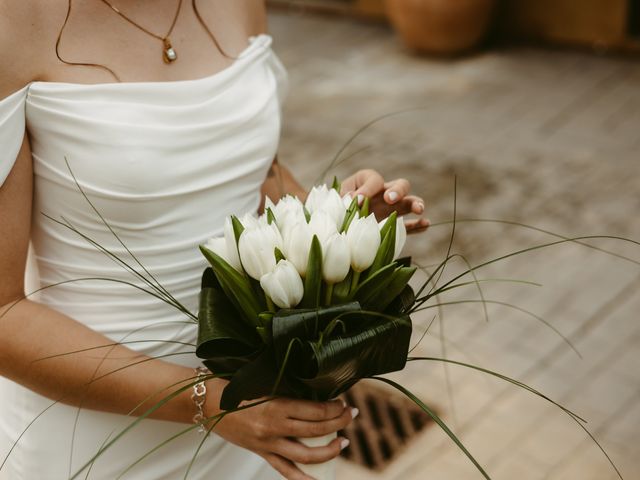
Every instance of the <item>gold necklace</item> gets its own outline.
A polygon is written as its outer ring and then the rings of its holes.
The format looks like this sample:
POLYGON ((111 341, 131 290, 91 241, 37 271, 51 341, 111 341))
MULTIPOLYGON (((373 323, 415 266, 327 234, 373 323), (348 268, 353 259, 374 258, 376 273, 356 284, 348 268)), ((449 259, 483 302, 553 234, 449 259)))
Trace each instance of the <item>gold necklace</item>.
POLYGON ((177 59, 177 54, 174 49, 169 38, 174 28, 177 21, 183 0, 179 0, 175 15, 172 23, 167 33, 163 36, 158 35, 148 30, 135 22, 126 16, 116 7, 106 0, 100 0, 104 3, 125 20, 145 33, 163 42, 163 61, 168 64, 171 63, 177 59))

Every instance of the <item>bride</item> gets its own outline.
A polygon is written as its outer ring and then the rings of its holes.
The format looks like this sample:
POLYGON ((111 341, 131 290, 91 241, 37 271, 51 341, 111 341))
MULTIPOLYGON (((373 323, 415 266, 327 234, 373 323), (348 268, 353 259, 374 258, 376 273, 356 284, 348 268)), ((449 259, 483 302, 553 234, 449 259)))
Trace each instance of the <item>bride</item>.
MULTIPOLYGON (((82 195, 75 181, 134 255, 181 302, 195 312, 201 273, 205 265, 196 246, 221 232, 224 217, 259 211, 266 195, 275 198, 289 192, 304 198, 305 191, 276 159, 286 73, 270 48, 271 38, 265 33, 265 9, 261 0, 38 0, 32 1, 0 0, 0 233, 0 426, 0 480, 62 480, 82 469, 81 478, 113 480, 127 470, 124 479, 182 479, 202 438, 195 430, 177 437, 128 470, 137 460, 190 425, 198 411, 190 389, 173 398, 121 438, 82 471, 102 445, 167 394, 167 387, 194 377, 199 362, 187 344, 195 342, 196 327, 163 303, 127 285, 97 280, 68 282, 42 291, 12 306, 27 290, 83 277, 104 277, 132 282, 134 277, 86 241, 55 221, 63 219, 133 264, 127 250, 114 238, 82 195)), ((338 455, 348 442, 340 437, 325 446, 310 448, 292 438, 320 436, 344 428, 358 412, 338 401, 320 402, 280 399, 224 417, 204 444, 190 470, 189 479, 269 479, 280 474, 291 480, 308 479, 294 463, 321 463, 338 455)), ((421 215, 424 201, 409 194, 409 182, 399 179, 385 182, 377 172, 363 169, 343 181, 344 194, 371 196, 375 213, 385 217, 391 210, 421 215)), ((208 380, 203 414, 215 416, 224 380, 208 380)), ((428 221, 420 217, 406 223, 409 230, 425 230, 428 221)))

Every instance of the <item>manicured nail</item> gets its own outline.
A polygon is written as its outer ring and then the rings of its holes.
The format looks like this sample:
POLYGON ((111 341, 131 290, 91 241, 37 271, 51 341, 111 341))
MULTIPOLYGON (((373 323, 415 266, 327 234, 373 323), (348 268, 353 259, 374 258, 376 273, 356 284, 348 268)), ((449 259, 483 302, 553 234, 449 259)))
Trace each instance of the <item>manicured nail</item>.
POLYGON ((424 204, 420 202, 420 203, 417 204, 417 213, 421 213, 423 212, 425 208, 424 204))
POLYGON ((347 406, 347 404, 345 400, 344 399, 340 399, 341 402, 343 406, 343 408, 346 408, 347 406))
POLYGON ((349 446, 350 442, 347 438, 343 438, 340 443, 340 449, 343 450, 349 446))
POLYGON ((364 199, 364 195, 360 194, 358 194, 358 205, 362 205, 364 199))
POLYGON ((353 408, 352 407, 351 412, 352 419, 355 419, 359 414, 359 409, 357 408, 353 408))
POLYGON ((391 202, 395 202, 398 198, 399 197, 398 193, 394 191, 390 191, 388 194, 388 197, 391 202))

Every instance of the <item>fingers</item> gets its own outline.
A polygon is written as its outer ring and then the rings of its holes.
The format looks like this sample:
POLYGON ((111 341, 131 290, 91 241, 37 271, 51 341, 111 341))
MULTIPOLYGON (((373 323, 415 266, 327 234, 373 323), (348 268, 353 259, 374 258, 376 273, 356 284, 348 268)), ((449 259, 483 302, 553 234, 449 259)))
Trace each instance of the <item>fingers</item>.
POLYGON ((289 436, 307 438, 318 437, 341 430, 347 427, 358 414, 358 409, 354 408, 346 408, 339 417, 325 421, 321 421, 311 422, 292 419, 283 424, 283 436, 289 436))
POLYGON ((286 417, 293 419, 319 422, 338 418, 346 411, 346 404, 341 400, 336 400, 324 402, 318 402, 302 400, 285 399, 283 402, 286 409, 286 417))
POLYGON ((374 170, 367 170, 359 170, 355 175, 356 184, 356 188, 352 195, 353 196, 359 196, 359 202, 360 204, 365 197, 373 197, 379 193, 384 189, 384 179, 379 173, 374 170))
POLYGON ((284 438, 280 438, 274 442, 273 451, 279 455, 294 462, 305 464, 314 464, 326 462, 340 455, 340 452, 349 445, 349 440, 343 437, 337 437, 328 444, 324 446, 314 447, 309 447, 297 441, 284 438))
POLYGON ((385 188, 384 197, 385 201, 390 204, 394 204, 399 201, 405 198, 409 194, 410 188, 410 182, 403 178, 402 178, 383 183, 384 190, 385 188))
POLYGON ((313 478, 306 475, 290 461, 278 455, 270 453, 261 454, 265 460, 287 480, 314 480, 313 478))
POLYGON ((430 223, 428 219, 422 218, 417 219, 405 220, 405 225, 408 234, 411 234, 423 232, 429 227, 430 223))

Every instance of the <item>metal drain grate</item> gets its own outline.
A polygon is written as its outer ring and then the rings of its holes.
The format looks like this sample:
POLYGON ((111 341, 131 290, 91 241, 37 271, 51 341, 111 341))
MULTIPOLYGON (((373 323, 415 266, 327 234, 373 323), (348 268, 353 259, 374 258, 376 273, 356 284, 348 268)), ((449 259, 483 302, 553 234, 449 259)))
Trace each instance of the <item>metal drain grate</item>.
POLYGON ((431 418, 408 399, 400 394, 391 390, 367 384, 358 383, 342 396, 350 406, 356 407, 360 410, 360 414, 353 423, 338 435, 346 436, 350 441, 350 445, 342 452, 342 456, 349 460, 375 470, 381 469, 387 464, 404 448, 411 438, 432 422, 431 418))

